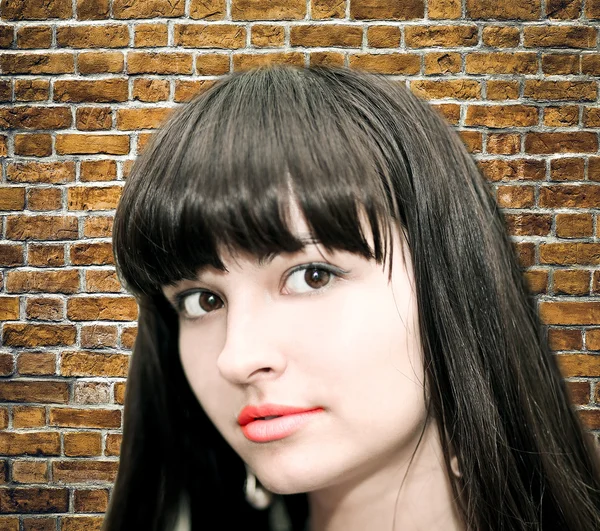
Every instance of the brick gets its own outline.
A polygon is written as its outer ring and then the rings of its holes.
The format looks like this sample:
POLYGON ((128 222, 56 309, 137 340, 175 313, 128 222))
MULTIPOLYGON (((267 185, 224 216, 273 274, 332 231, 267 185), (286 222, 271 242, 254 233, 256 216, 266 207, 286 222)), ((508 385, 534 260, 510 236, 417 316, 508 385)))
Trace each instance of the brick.
POLYGON ((77 62, 79 73, 84 74, 111 73, 121 73, 124 69, 124 56, 122 52, 111 52, 104 51, 100 52, 83 52, 78 55, 77 62))
POLYGON ((550 328, 548 332, 549 345, 551 349, 555 351, 572 350, 579 350, 583 348, 583 344, 582 335, 580 330, 576 330, 557 328, 550 328))
POLYGON ((173 108, 144 107, 146 108, 138 108, 118 109, 116 118, 117 120, 117 130, 123 130, 153 129, 160 126, 172 112, 173 108))
POLYGON ((110 107, 78 107, 76 111, 76 125, 77 129, 87 131, 108 130, 112 128, 112 112, 110 107))
POLYGON ((105 48, 126 47, 129 43, 129 31, 127 25, 123 24, 110 24, 106 25, 90 25, 68 26, 58 27, 56 37, 58 46, 64 47, 81 48, 93 48, 98 47, 105 48))
POLYGON ((39 240, 78 239, 78 225, 76 216, 46 215, 26 216, 7 216, 6 221, 6 235, 8 239, 15 240, 28 240, 35 239, 39 240))
POLYGON ((568 207, 581 208, 596 208, 600 203, 600 187, 590 184, 575 185, 560 184, 556 185, 551 185, 540 188, 538 203, 541 208, 564 208, 568 207))
POLYGON ((582 4, 581 0, 548 0, 546 4, 546 17, 550 19, 557 19, 561 20, 568 19, 575 19, 580 17, 581 13, 582 4))
POLYGON ((505 52, 477 53, 473 52, 466 56, 465 68, 465 72, 469 74, 537 74, 537 57, 536 53, 528 52, 505 52))
POLYGON ((86 277, 85 281, 86 287, 86 291, 91 292, 103 292, 101 293, 111 292, 118 293, 122 288, 115 271, 99 270, 90 270, 86 272, 86 277))
POLYGON ((246 37, 246 31, 244 27, 230 24, 216 24, 177 24, 174 28, 174 40, 175 46, 191 47, 196 48, 212 48, 237 49, 245 47, 246 37))
POLYGON ((12 354, 6 353, 2 353, 0 356, 0 376, 11 376, 14 372, 14 358, 12 354))
POLYGON ((261 53, 242 53, 233 55, 232 59, 233 65, 233 71, 249 69, 265 65, 276 64, 287 64, 297 66, 304 66, 304 53, 300 52, 274 52, 269 54, 261 53))
POLYGON ((97 432, 66 432, 64 435, 64 455, 68 457, 101 456, 102 446, 102 442, 101 433, 97 432))
POLYGON ((338 24, 334 25, 308 24, 295 25, 290 27, 290 46, 318 47, 350 47, 357 48, 361 47, 363 35, 363 28, 353 25, 348 25, 338 24))
POLYGON ((540 181, 545 180, 545 165, 544 161, 533 159, 511 159, 505 160, 498 159, 494 160, 487 160, 477 161, 487 179, 493 182, 500 181, 511 181, 515 180, 522 181, 540 181))
POLYGON ((69 496, 69 489, 64 488, 22 487, 8 487, 0 489, 0 506, 3 513, 59 513, 68 512, 69 496))
POLYGON ((13 429, 43 427, 45 424, 45 408, 37 406, 15 406, 13 409, 13 429))
POLYGON ((285 43, 285 32, 284 27, 267 24, 254 24, 251 28, 251 34, 250 38, 252 47, 283 47, 285 43))
POLYGON ((564 157, 551 160, 550 177, 552 181, 584 180, 584 158, 564 157))
POLYGON ((6 290, 10 293, 31 293, 35 292, 50 293, 61 293, 70 294, 79 292, 79 271, 74 269, 69 270, 49 271, 12 271, 8 273, 6 283, 6 290))
POLYGON ((479 81, 466 79, 449 79, 447 80, 415 80, 410 82, 410 88, 413 93, 422 98, 427 99, 440 99, 444 98, 463 99, 479 99, 481 96, 481 85, 479 81))
POLYGON ((538 123, 538 109, 533 106, 519 105, 468 105, 465 121, 465 125, 470 126, 484 126, 492 128, 522 127, 533 126, 538 123))
POLYGON ((185 0, 113 0, 113 17, 116 19, 135 19, 165 17, 180 17, 184 15, 185 4, 185 0))
POLYGON ((109 0, 77 0, 76 10, 77 18, 80 20, 100 20, 109 18, 110 16, 109 0))
POLYGON ((528 208, 533 206, 535 201, 534 190, 532 186, 499 186, 497 190, 497 202, 501 208, 528 208))
MULTIPOLYGON (((96 460, 88 460, 58 461, 56 460, 52 462, 53 477, 54 481, 62 481, 72 483, 93 483, 103 481, 112 483, 115 481, 118 469, 118 461, 96 460)), ((101 519, 97 519, 99 524, 101 519)))
POLYGON ((461 7, 461 0, 428 0, 428 17, 431 19, 459 19, 461 16, 462 5, 461 7))
POLYGON ((590 383, 586 381, 566 381, 567 392, 571 403, 579 405, 587 405, 590 400, 590 383))
POLYGON ((49 97, 49 81, 45 79, 15 79, 15 101, 46 101, 49 97))
POLYGON ((596 75, 600 75, 600 54, 581 54, 581 73, 584 74, 596 75))
POLYGON ((588 18, 592 19, 596 19, 600 18, 600 2, 597 0, 586 0, 585 15, 588 18))
POLYGON ((135 52, 128 52, 127 63, 128 63, 127 70, 129 74, 192 74, 193 58, 192 54, 179 52, 167 53, 135 52))
POLYGON ((189 16, 193 19, 216 20, 224 19, 226 14, 226 7, 225 0, 191 0, 189 10, 189 16))
POLYGON ((25 187, 18 187, 12 186, 8 187, 0 186, 0 191, 2 192, 0 195, 0 211, 4 211, 23 210, 25 205, 25 187))
POLYGON ((60 367, 61 365, 61 375, 66 376, 100 377, 126 377, 128 372, 130 356, 125 354, 100 353, 82 352, 64 352, 61 356, 60 367))
POLYGON ((28 297, 26 301, 26 316, 31 319, 50 321, 59 321, 64 319, 63 302, 60 298, 44 297, 28 297))
POLYGON ((476 152, 482 152, 482 136, 480 132, 474 131, 466 131, 464 130, 459 132, 460 138, 471 153, 476 152))
POLYGON ((0 54, 0 68, 4 74, 55 74, 74 73, 74 57, 72 53, 41 53, 27 52, 23 53, 7 54, 9 53, 0 54))
POLYGON ((583 116, 583 123, 584 127, 600 127, 600 109, 597 107, 584 107, 583 116))
POLYGON ((597 97, 597 83, 593 81, 567 81, 545 80, 538 80, 526 79, 524 87, 524 97, 533 98, 537 100, 563 100, 594 101, 597 97))
POLYGON ((579 119, 579 111, 578 106, 574 105, 570 106, 560 106, 558 107, 548 106, 544 108, 544 125, 550 127, 566 127, 577 126, 579 119))
POLYGON ((491 79, 486 82, 486 98, 493 101, 504 100, 515 100, 519 98, 519 81, 506 81, 502 79, 491 79))
POLYGON ((55 146, 57 154, 61 155, 70 154, 102 154, 125 155, 129 152, 129 135, 99 135, 77 134, 58 134, 56 138, 55 146))
MULTIPOLYGON (((231 17, 232 21, 243 20, 293 20, 304 19, 306 14, 306 2, 303 0, 273 0, 268 2, 264 1, 248 0, 233 0, 231 6, 231 17)), ((350 18, 354 18, 352 14, 350 18)))
POLYGON ((11 48, 14 40, 14 34, 15 26, 13 25, 3 24, 0 28, 0 48, 11 48))
POLYGON ((20 375, 56 375, 56 355, 52 353, 40 352, 28 353, 20 353, 17 362, 17 370, 20 375))
POLYGON ((40 48, 50 48, 52 41, 52 30, 51 26, 23 26, 17 29, 17 48, 27 48, 31 49, 40 48))
POLYGON ((45 483, 49 481, 48 464, 46 461, 32 460, 15 460, 13 463, 12 474, 13 480, 17 483, 45 483))
POLYGON ((333 51, 308 51, 309 66, 332 66, 343 67, 345 63, 344 53, 333 51))
POLYGON ((505 217, 508 233, 517 236, 550 236, 552 225, 552 214, 506 214, 505 217))
POLYGON ((55 188, 34 188, 28 190, 27 197, 27 201, 28 209, 34 211, 50 211, 59 210, 62 206, 62 190, 55 188))
POLYGON ((84 102, 95 102, 102 103, 127 101, 128 97, 128 81, 124 78, 112 78, 114 79, 96 80, 57 80, 54 84, 54 101, 79 103, 84 102))
POLYGON ((204 91, 215 83, 214 82, 205 80, 197 81, 177 80, 175 81, 174 102, 183 102, 188 101, 196 95, 204 91))
POLYGON ((74 321, 119 320, 133 320, 137 318, 138 309, 135 299, 131 297, 92 297, 86 296, 82 297, 72 298, 67 301, 67 318, 74 321))
POLYGON ((28 262, 31 267, 59 267, 65 265, 64 255, 65 253, 65 244, 50 244, 46 243, 40 244, 30 243, 28 246, 29 250, 28 257, 28 262))
POLYGON ((485 45, 498 48, 514 47, 518 46, 520 38, 520 33, 518 28, 513 26, 505 26, 492 25, 483 27, 482 36, 482 40, 485 45))
POLYGON ((114 265, 114 257, 112 251, 112 246, 110 242, 100 242, 98 243, 77 243, 71 245, 70 258, 71 263, 75 265, 114 265))
MULTIPOLYGON (((586 329, 586 348, 589 350, 600 351, 600 328, 595 328, 591 329, 586 329)), ((599 386, 596 386, 596 395, 595 402, 600 402, 600 390, 599 386)))
POLYGON ((526 134, 525 139, 525 152, 535 154, 569 153, 586 152, 596 152, 598 149, 598 143, 596 134, 592 132, 578 131, 573 132, 531 132, 526 134))
POLYGON ((86 512, 95 513, 105 513, 108 507, 109 497, 109 493, 107 489, 96 489, 91 490, 83 489, 78 489, 74 491, 74 510, 78 513, 86 512))
POLYGON ((425 68, 424 73, 427 75, 454 73, 460 72, 461 68, 461 57, 459 53, 455 52, 433 52, 431 53, 426 53, 424 57, 424 66, 425 68))
POLYGON ((400 28, 395 26, 376 25, 367 27, 367 39, 369 47, 382 48, 397 48, 400 46, 401 36, 400 28))
POLYGON ((519 153, 520 149, 521 137, 519 133, 488 133, 488 136, 486 149, 488 153, 509 155, 519 153))
POLYGON ((50 407, 50 417, 49 426, 69 427, 115 429, 121 427, 121 410, 113 409, 98 409, 63 407, 50 407))
POLYGON ((11 81, 8 79, 0 80, 0 102, 9 102, 13 100, 12 96, 12 92, 11 81))
MULTIPOLYGON (((155 102, 168 100, 170 84, 168 80, 149 78, 135 78, 133 82, 133 99, 136 100, 146 102, 155 102)), ((229 59, 225 56, 228 66, 229 59)))
POLYGON ((420 70, 420 58, 418 54, 402 53, 397 54, 357 54, 349 56, 349 63, 352 68, 358 68, 386 74, 418 74, 420 70))
POLYGON ((590 377, 595 377, 600 376, 600 356, 595 355, 575 354, 558 354, 556 356, 559 366, 564 377, 577 377, 581 376, 590 377))
POLYGON ((22 0, 6 0, 3 9, 2 18, 6 20, 43 20, 56 18, 61 19, 67 19, 72 17, 72 5, 71 0, 29 0, 25 2, 22 0))
MULTIPOLYGON (((75 383, 74 387, 73 402, 79 404, 108 404, 112 402, 110 384, 107 382, 85 382, 81 381, 75 383)), ((89 326, 87 328, 91 328, 94 326, 89 326)), ((114 327, 116 333, 116 327, 114 327)))
POLYGON ((90 516, 81 516, 65 516, 61 517, 61 531, 101 531, 104 519, 104 517, 90 516))
POLYGON ((67 188, 67 207, 69 211, 78 210, 112 210, 116 208, 120 198, 122 190, 122 186, 104 186, 100 187, 88 186, 77 186, 67 188))
POLYGON ((528 288, 531 293, 538 294, 547 293, 548 289, 548 272, 543 270, 534 270, 530 269, 524 273, 524 278, 527 284, 528 288))
POLYGON ((134 29, 134 46, 139 47, 154 47, 167 46, 168 40, 168 29, 166 24, 160 23, 142 23, 136 25, 134 29))
POLYGON ((588 161, 588 165, 587 178, 592 181, 600 182, 600 157, 589 157, 588 161))
POLYGON ((554 272, 554 294, 559 295, 585 295, 589 293, 590 277, 590 272, 583 270, 558 270, 554 272))
POLYGON ((556 235, 560 238, 576 238, 591 237, 593 234, 593 217, 589 214, 556 214, 556 235))
POLYGON ((71 182, 75 180, 75 164, 71 161, 64 162, 38 162, 12 163, 7 166, 7 177, 9 182, 32 183, 51 183, 55 184, 71 182))
POLYGON ((597 30, 592 27, 580 25, 562 25, 560 26, 525 26, 523 30, 523 47, 580 48, 596 48, 597 30))
POLYGON ((118 331, 116 326, 102 325, 95 324, 90 326, 83 326, 81 330, 81 338, 80 343, 82 348, 91 349, 102 348, 106 348, 110 347, 115 348, 118 346, 118 331))
POLYGON ((22 106, 7 107, 0 108, 0 128, 5 129, 41 129, 43 130, 67 128, 71 126, 72 119, 70 109, 67 107, 50 106, 46 107, 22 106))
POLYGON ((74 326, 70 325, 40 324, 29 324, 5 323, 3 330, 3 341, 6 346, 25 347, 51 346, 64 345, 74 345, 76 338, 76 331, 74 326))
MULTIPOLYGON (((23 253, 23 245, 10 243, 4 243, 0 245, 0 267, 10 267, 24 264, 23 253)), ((0 300, 4 300, 1 297, 0 300)), ((1 310, 0 313, 1 316, 1 310)))
MULTIPOLYGON (((9 402, 67 403, 69 397, 69 387, 67 382, 43 380, 36 381, 16 379, 17 380, 0 381, 0 396, 2 401, 9 402)), ((5 324, 5 334, 8 326, 11 330, 20 326, 24 330, 27 325, 5 324)), ((56 329, 59 327, 52 325, 40 325, 34 328, 45 329, 56 329)))
POLYGON ((538 20, 541 16, 541 0, 532 0, 528 2, 506 4, 503 0, 489 0, 482 2, 479 0, 466 0, 466 17, 476 19, 495 19, 508 20, 512 19, 519 20, 538 20))
MULTIPOLYGON (((19 319, 20 312, 19 309, 19 298, 17 297, 0 296, 0 320, 15 320, 19 319)), ((2 250, 1 246, 0 250, 2 250)))
POLYGON ((107 181, 115 180, 117 176, 117 171, 116 162, 112 160, 94 160, 92 161, 82 161, 80 169, 80 180, 84 182, 107 181))
POLYGON ((478 43, 478 30, 476 25, 449 25, 427 26, 418 26, 407 26, 405 29, 405 40, 406 46, 411 48, 432 47, 464 47, 473 46, 478 43))
POLYGON ((116 456, 120 455, 120 451, 122 443, 122 435, 115 433, 109 433, 106 437, 105 455, 110 456, 116 456))
POLYGON ((115 402, 119 404, 124 404, 126 386, 126 382, 116 382, 114 388, 114 390, 115 402))
POLYGON ((199 75, 223 75, 229 73, 229 59, 228 55, 217 53, 203 53, 196 56, 196 70, 199 75))
POLYGON ((390 20, 407 20, 424 18, 424 4, 423 0, 408 0, 404 2, 374 2, 371 0, 353 0, 350 5, 350 19, 360 20, 365 19, 390 20))
MULTIPOLYGON (((539 250, 540 256, 540 264, 571 265, 596 265, 600 263, 600 244, 594 243, 550 243, 546 244, 540 244, 539 250)), ((585 322, 580 324, 595 324, 585 322)), ((570 324, 568 323, 558 323, 561 324, 570 324)))
POLYGON ((578 74, 580 71, 580 56, 577 54, 563 54, 553 53, 551 54, 542 54, 542 69, 545 74, 550 75, 563 75, 578 74))
POLYGON ((8 155, 7 138, 5 135, 0 135, 0 157, 5 157, 8 155))
POLYGON ((32 156, 43 157, 52 155, 52 138, 50 134, 16 134, 14 140, 14 149, 15 155, 32 156))
POLYGON ((137 150, 138 154, 142 152, 151 139, 153 135, 153 133, 140 133, 138 134, 137 145, 137 150))

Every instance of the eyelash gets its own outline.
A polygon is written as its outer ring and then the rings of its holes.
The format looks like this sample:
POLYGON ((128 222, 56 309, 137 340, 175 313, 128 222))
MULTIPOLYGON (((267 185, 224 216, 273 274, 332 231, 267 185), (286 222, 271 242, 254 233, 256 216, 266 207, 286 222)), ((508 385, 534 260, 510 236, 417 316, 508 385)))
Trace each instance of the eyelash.
MULTIPOLYGON (((296 267, 289 272, 285 278, 284 285, 292 275, 299 271, 313 269, 330 273, 334 277, 332 281, 327 284, 324 288, 312 290, 312 292, 304 293, 303 295, 311 296, 324 291, 328 289, 348 272, 343 270, 319 263, 311 263, 296 267)), ((176 294, 174 297, 173 303, 177 311, 185 321, 197 321, 205 317, 212 312, 207 312, 201 316, 191 318, 185 317, 183 306, 184 301, 189 295, 200 293, 210 293, 218 297, 218 296, 208 290, 200 289, 190 291, 186 291, 176 294)))

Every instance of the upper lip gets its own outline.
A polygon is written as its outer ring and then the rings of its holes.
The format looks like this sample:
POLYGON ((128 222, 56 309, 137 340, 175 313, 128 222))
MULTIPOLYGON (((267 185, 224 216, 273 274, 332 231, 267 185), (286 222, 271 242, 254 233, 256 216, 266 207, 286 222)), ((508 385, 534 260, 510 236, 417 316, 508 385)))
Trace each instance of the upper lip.
POLYGON ((243 408, 238 417, 238 422, 240 426, 244 426, 258 418, 269 416, 281 416, 315 410, 313 409, 320 409, 316 407, 307 408, 273 404, 263 404, 259 405, 250 405, 243 408))

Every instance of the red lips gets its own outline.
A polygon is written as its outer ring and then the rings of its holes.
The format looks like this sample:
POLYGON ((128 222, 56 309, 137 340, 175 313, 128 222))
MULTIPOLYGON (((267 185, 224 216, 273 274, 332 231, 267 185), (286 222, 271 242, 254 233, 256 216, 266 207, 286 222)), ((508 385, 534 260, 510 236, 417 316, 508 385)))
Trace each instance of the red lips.
POLYGON ((238 423, 242 427, 259 418, 274 416, 282 416, 310 411, 323 408, 306 408, 272 404, 263 404, 256 406, 247 406, 243 408, 238 417, 238 423))

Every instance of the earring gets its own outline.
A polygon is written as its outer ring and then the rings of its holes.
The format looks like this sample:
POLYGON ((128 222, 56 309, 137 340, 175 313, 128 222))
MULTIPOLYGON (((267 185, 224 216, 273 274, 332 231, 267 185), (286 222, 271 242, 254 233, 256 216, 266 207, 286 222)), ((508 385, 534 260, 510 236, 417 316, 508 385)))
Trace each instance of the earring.
POLYGON ((247 476, 244 488, 245 496, 248 503, 256 509, 266 509, 272 503, 272 493, 259 484, 256 477, 246 464, 247 476))
POLYGON ((451 468, 454 475, 458 478, 459 478, 463 475, 460 471, 458 463, 458 458, 455 454, 451 459, 451 468))

